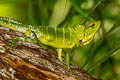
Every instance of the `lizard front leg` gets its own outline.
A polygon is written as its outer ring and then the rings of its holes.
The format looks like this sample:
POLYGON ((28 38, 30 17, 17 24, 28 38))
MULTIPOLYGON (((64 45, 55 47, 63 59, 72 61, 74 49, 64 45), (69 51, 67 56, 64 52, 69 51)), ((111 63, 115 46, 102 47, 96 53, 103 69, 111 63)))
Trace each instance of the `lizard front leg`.
POLYGON ((58 57, 59 60, 62 61, 62 49, 57 49, 58 57))
POLYGON ((76 45, 74 45, 73 48, 70 49, 66 54, 66 63, 68 70, 74 72, 71 70, 70 63, 70 55, 74 50, 75 52, 76 47, 78 46, 76 45))

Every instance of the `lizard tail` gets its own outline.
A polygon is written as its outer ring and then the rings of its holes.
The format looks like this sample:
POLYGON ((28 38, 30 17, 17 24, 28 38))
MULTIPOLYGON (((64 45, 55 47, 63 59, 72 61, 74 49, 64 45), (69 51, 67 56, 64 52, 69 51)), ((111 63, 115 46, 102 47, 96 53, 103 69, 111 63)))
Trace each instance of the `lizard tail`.
POLYGON ((28 27, 26 27, 21 23, 17 21, 16 21, 13 19, 12 19, 5 17, 0 17, 0 25, 1 25, 7 28, 18 31, 22 32, 26 32, 27 28, 28 27))

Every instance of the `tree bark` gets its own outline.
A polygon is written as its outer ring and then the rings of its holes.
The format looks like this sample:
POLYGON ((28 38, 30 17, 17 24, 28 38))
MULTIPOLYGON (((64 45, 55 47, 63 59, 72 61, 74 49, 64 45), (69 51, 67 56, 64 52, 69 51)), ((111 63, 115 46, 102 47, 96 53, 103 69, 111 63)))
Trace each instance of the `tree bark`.
POLYGON ((67 69, 66 64, 64 59, 62 62, 58 60, 57 55, 48 50, 43 48, 38 45, 33 43, 23 42, 19 42, 16 48, 11 48, 10 45, 13 40, 12 39, 16 37, 26 36, 24 34, 19 32, 8 29, 9 28, 0 27, 0 80, 99 80, 92 77, 86 72, 83 70, 78 68, 78 67, 71 65, 71 67, 74 71, 74 74, 67 69))

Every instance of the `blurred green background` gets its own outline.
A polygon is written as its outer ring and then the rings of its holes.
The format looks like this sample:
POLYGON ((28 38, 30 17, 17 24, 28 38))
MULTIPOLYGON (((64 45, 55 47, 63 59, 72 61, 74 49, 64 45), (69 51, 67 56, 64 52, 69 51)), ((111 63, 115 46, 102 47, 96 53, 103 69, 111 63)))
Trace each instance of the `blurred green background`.
POLYGON ((76 65, 90 73, 93 77, 98 78, 100 78, 104 80, 120 80, 120 0, 0 0, 0 16, 12 18, 16 20, 25 24, 41 25, 45 25, 55 27, 72 27, 79 24, 83 23, 86 20, 101 20, 102 24, 100 29, 99 30, 96 34, 93 41, 89 44, 85 46, 78 47, 71 55, 71 62, 76 65))

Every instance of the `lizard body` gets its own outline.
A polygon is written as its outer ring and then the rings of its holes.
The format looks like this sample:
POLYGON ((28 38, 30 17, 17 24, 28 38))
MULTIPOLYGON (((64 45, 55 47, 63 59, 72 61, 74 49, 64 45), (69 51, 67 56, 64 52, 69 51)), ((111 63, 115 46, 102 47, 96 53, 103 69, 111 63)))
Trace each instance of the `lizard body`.
MULTIPOLYGON (((49 45, 58 49, 58 57, 61 61, 62 49, 65 48, 72 48, 76 45, 82 46, 87 44, 90 43, 90 42, 93 38, 95 34, 98 30, 101 24, 101 22, 99 21, 94 21, 85 26, 81 25, 78 25, 74 28, 59 28, 55 27, 41 26, 24 25, 23 24, 16 21, 15 20, 3 17, 0 17, 0 25, 4 25, 3 26, 8 28, 14 30, 24 33, 28 38, 29 36, 30 38, 32 30, 34 33, 35 31, 35 33, 37 37, 40 42, 46 45, 49 45)), ((69 63, 68 64, 68 65, 67 65, 69 69, 70 69, 69 67, 69 63)), ((67 58, 67 62, 69 62, 68 59, 67 58)))

